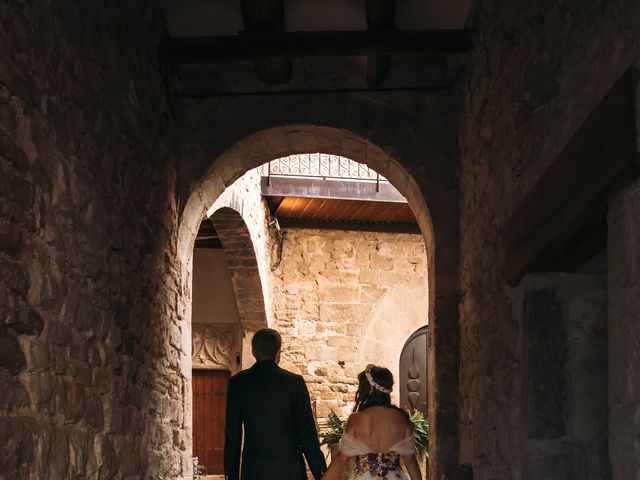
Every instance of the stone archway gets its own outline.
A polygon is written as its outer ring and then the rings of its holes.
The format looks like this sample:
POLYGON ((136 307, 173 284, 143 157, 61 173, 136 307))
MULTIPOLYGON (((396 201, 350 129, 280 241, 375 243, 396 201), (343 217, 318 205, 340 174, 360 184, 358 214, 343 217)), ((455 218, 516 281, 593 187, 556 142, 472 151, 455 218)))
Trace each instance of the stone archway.
POLYGON ((223 247, 236 297, 236 302, 241 325, 246 330, 256 330, 267 326, 267 319, 263 291, 258 264, 251 237, 248 228, 240 214, 236 211, 228 207, 223 207, 213 212, 210 218, 217 232, 223 247))
POLYGON ((425 178, 421 187, 410 172, 410 168, 401 164, 395 157, 376 144, 349 131, 330 127, 299 124, 269 128, 250 134, 223 151, 189 189, 188 199, 181 213, 178 235, 177 255, 181 265, 182 290, 183 296, 180 303, 183 321, 190 318, 191 251, 199 222, 209 208, 225 189, 246 172, 274 158, 313 151, 344 156, 366 164, 387 178, 407 199, 419 224, 426 246, 429 304, 429 322, 431 326, 429 341, 429 408, 432 433, 430 444, 431 459, 430 470, 433 477, 445 472, 454 472, 457 466, 458 437, 457 426, 459 342, 457 278, 458 236, 456 195, 455 186, 443 181, 436 173, 433 178, 425 178), (433 217, 426 203, 436 208, 437 215, 433 217))
MULTIPOLYGON (((435 295, 435 239, 431 216, 426 200, 416 181, 399 162, 378 146, 348 131, 309 125, 293 125, 267 129, 253 134, 233 145, 217 158, 191 193, 182 213, 180 221, 177 252, 183 266, 183 277, 187 282, 190 278, 191 259, 190 254, 200 221, 224 190, 247 171, 263 164, 274 158, 313 151, 325 152, 352 158, 369 166, 387 178, 407 199, 416 218, 425 241, 428 266, 428 280, 430 299, 435 295)), ((431 317, 435 303, 431 302, 429 312, 431 317)))

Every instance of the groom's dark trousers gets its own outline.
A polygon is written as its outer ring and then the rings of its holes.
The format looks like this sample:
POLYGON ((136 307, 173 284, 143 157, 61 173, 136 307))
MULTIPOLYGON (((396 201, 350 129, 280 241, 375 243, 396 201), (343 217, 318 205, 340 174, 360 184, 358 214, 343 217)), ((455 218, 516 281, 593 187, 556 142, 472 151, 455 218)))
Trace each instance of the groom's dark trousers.
POLYGON ((231 378, 228 389, 227 400, 224 458, 225 479, 230 480, 306 480, 305 456, 315 480, 319 480, 326 468, 326 463, 320 448, 306 385, 302 377, 282 369, 274 361, 261 361, 231 378), (244 425, 244 444, 242 448, 242 431, 244 425), (240 476, 240 459, 242 449, 242 467, 240 476))

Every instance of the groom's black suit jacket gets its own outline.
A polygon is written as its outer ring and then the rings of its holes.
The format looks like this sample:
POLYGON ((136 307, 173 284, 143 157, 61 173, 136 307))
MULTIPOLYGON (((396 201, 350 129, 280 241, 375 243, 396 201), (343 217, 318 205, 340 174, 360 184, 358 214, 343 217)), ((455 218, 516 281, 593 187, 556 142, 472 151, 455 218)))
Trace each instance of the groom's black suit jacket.
POLYGON ((306 480, 304 455, 316 480, 320 479, 326 468, 326 463, 320 448, 306 385, 302 377, 282 369, 274 361, 261 361, 231 378, 228 388, 226 418, 224 458, 225 479, 231 480, 306 480), (244 428, 244 445, 242 451, 242 477, 239 471, 243 424, 244 428))

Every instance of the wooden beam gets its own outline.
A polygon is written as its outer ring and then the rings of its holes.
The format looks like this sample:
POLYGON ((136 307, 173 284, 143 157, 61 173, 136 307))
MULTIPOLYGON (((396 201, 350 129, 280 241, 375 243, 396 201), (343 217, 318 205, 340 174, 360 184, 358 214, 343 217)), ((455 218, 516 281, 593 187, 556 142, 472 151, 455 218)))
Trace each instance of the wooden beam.
POLYGON ((314 198, 320 198, 350 200, 358 200, 397 203, 407 203, 407 201, 394 186, 386 182, 381 182, 377 191, 375 182, 351 181, 316 178, 282 177, 270 176, 270 183, 268 177, 261 177, 261 192, 263 196, 314 198))
POLYGON ((392 233, 411 233, 418 234, 421 232, 418 224, 396 223, 355 222, 351 221, 328 221, 318 220, 298 219, 282 217, 278 217, 278 222, 281 228, 300 228, 330 230, 357 231, 379 232, 392 233))
MULTIPOLYGON (((244 25, 246 30, 250 32, 266 33, 285 32, 284 0, 242 0, 241 5, 244 25)), ((281 59, 258 59, 254 61, 254 69, 259 78, 264 82, 270 85, 278 85, 288 83, 290 80, 292 72, 292 63, 290 59, 283 58, 281 59)))
MULTIPOLYGON (((396 0, 366 0, 367 28, 370 31, 387 31, 396 30, 395 19, 396 0)), ((390 68, 390 60, 389 56, 377 56, 369 55, 367 61, 367 71, 366 75, 368 84, 373 87, 381 85, 388 75, 390 68)))
POLYGON ((635 93, 638 86, 639 74, 634 67, 621 77, 584 122, 555 160, 525 197, 506 224, 503 233, 507 256, 507 281, 515 285, 525 273, 544 271, 572 271, 596 253, 606 247, 606 219, 609 201, 615 193, 632 182, 640 176, 640 153, 637 146, 636 107, 635 93))
POLYGON ((238 61, 253 61, 268 58, 299 58, 313 56, 346 56, 369 55, 414 54, 426 55, 437 54, 460 54, 473 49, 472 31, 468 30, 397 30, 395 31, 345 31, 311 32, 247 33, 235 36, 172 38, 163 39, 159 46, 158 53, 160 61, 167 64, 220 63, 238 61))

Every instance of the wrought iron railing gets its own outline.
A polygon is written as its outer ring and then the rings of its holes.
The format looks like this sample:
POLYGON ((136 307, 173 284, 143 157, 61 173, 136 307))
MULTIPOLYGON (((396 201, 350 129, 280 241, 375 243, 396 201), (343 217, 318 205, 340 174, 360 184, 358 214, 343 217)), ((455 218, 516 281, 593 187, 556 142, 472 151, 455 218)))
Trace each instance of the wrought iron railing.
POLYGON ((262 166, 260 172, 262 176, 282 176, 315 177, 329 179, 342 179, 377 182, 389 182, 368 166, 345 157, 321 153, 291 155, 275 159, 262 166))

